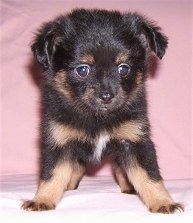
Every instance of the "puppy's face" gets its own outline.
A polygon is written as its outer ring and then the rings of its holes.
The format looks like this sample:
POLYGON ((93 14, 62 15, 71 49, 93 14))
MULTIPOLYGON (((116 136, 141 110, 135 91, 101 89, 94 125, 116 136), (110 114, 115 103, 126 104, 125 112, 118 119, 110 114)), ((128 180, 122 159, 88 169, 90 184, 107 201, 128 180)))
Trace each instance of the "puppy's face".
POLYGON ((159 32, 159 28, 153 26, 138 15, 132 14, 127 14, 123 15, 118 12, 77 10, 64 17, 60 17, 52 22, 45 25, 40 32, 32 48, 37 59, 48 72, 47 77, 48 82, 60 93, 65 100, 76 108, 84 111, 99 112, 103 113, 110 112, 123 108, 125 104, 129 104, 135 97, 143 86, 146 76, 147 58, 150 51, 154 51, 157 56, 161 58, 164 54, 167 43, 166 38, 159 32))
POLYGON ((142 85, 145 75, 139 66, 144 67, 145 56, 145 52, 142 46, 138 54, 134 59, 133 55, 137 52, 132 52, 136 46, 132 45, 128 50, 121 44, 112 39, 113 37, 106 42, 102 41, 95 43, 90 40, 88 48, 87 43, 87 36, 84 36, 85 40, 81 39, 81 45, 75 44, 73 53, 74 57, 63 64, 59 68, 57 62, 60 55, 56 55, 53 60, 56 65, 58 70, 56 70, 54 79, 56 83, 57 90, 61 92, 65 98, 76 106, 84 108, 88 108, 93 111, 100 112, 112 111, 120 108, 131 99, 133 94, 142 85), (139 62, 135 65, 136 59, 139 62))

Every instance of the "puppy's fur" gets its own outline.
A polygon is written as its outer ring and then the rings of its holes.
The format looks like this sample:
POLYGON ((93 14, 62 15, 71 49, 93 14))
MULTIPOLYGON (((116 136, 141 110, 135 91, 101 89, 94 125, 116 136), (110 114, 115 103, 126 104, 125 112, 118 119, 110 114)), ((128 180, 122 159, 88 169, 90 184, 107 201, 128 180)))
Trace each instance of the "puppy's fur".
POLYGON ((35 57, 44 69, 44 79, 42 84, 43 104, 44 109, 41 130, 42 145, 41 150, 41 168, 39 188, 33 200, 24 202, 22 208, 26 210, 37 211, 54 209, 65 191, 75 189, 84 174, 86 163, 99 163, 104 156, 111 155, 113 162, 115 174, 122 192, 127 193, 137 192, 151 212, 172 213, 183 210, 182 205, 174 202, 163 185, 162 178, 160 174, 153 142, 150 137, 150 128, 147 113, 147 108, 145 88, 145 82, 147 78, 147 62, 151 51, 160 59, 164 56, 167 45, 167 38, 161 31, 161 29, 145 18, 135 13, 128 13, 122 14, 116 11, 96 10, 86 10, 82 9, 73 11, 67 15, 58 17, 53 21, 44 24, 37 35, 32 47, 35 57))

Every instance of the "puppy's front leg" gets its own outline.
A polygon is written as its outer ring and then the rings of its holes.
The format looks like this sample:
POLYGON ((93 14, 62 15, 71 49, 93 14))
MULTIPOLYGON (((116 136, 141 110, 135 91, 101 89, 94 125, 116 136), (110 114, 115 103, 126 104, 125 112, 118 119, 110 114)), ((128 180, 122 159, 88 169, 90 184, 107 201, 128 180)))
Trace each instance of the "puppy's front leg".
POLYGON ((147 171, 139 166, 140 165, 136 165, 135 167, 130 168, 127 170, 128 176, 130 180, 133 184, 136 190, 139 194, 142 199, 151 212, 165 213, 169 213, 182 212, 183 208, 181 204, 175 203, 172 198, 171 198, 162 181, 163 180, 154 180, 149 177, 147 171))
POLYGON ((33 200, 25 201, 22 206, 22 209, 30 211, 41 211, 54 209, 56 205, 60 200, 63 194, 63 191, 68 189, 67 188, 69 183, 72 176, 73 169, 73 165, 71 163, 65 162, 55 166, 53 170, 51 178, 47 180, 40 180, 40 183, 36 194, 33 200))
POLYGON ((130 181, 140 196, 143 201, 151 212, 168 213, 183 212, 183 207, 180 203, 175 203, 169 194, 164 185, 161 177, 159 171, 157 160, 153 143, 149 140, 146 142, 130 143, 124 143, 128 154, 128 161, 125 161, 125 170, 130 181))

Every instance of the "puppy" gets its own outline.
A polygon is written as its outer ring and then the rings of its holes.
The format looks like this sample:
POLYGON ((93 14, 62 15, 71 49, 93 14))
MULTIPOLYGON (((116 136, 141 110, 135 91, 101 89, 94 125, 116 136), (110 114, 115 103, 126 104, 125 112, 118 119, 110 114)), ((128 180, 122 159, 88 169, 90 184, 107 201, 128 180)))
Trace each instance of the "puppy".
POLYGON ((112 157, 116 179, 123 193, 131 193, 136 192, 151 212, 172 213, 183 210, 183 205, 175 203, 164 186, 157 162, 156 153, 150 134, 150 127, 147 115, 147 107, 145 87, 147 75, 148 58, 152 51, 160 59, 164 56, 167 45, 167 38, 161 31, 161 29, 145 18, 135 13, 128 13, 122 14, 116 11, 96 10, 87 10, 81 9, 73 11, 69 14, 57 18, 53 21, 47 23, 40 29, 32 46, 32 50, 37 60, 42 66, 44 70, 44 77, 42 85, 43 105, 43 113, 41 129, 41 159, 40 184, 34 199, 23 203, 22 209, 32 211, 40 211, 54 209, 62 197, 64 191, 76 189, 85 172, 86 163, 96 164, 101 161, 103 157, 108 156, 112 157))

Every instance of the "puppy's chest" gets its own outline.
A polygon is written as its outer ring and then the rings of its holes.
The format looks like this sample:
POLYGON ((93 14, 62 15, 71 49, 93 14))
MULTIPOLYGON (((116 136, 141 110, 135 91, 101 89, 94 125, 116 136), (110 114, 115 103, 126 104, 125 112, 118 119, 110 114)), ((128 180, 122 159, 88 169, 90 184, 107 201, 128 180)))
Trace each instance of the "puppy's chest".
POLYGON ((120 141, 121 140, 128 140, 134 142, 139 141, 144 135, 143 127, 144 123, 139 120, 132 120, 122 123, 118 126, 110 131, 104 130, 95 135, 95 137, 91 136, 92 135, 82 129, 77 129, 71 126, 66 125, 63 123, 52 121, 49 124, 48 132, 47 133, 48 140, 52 145, 54 149, 55 145, 57 148, 66 149, 69 147, 70 151, 75 147, 80 146, 84 153, 88 160, 96 161, 100 161, 103 154, 107 146, 111 147, 112 145, 110 144, 112 140, 120 141))

